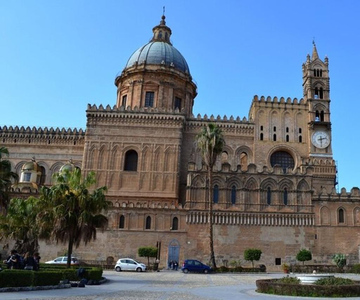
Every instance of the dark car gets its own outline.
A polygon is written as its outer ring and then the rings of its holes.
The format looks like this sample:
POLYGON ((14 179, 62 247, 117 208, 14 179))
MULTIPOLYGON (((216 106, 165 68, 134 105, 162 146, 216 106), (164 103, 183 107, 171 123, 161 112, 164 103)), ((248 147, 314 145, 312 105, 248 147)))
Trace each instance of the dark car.
POLYGON ((212 271, 211 267, 208 266, 204 264, 197 260, 192 259, 188 259, 184 261, 184 262, 181 269, 184 273, 193 272, 204 273, 206 274, 212 271))

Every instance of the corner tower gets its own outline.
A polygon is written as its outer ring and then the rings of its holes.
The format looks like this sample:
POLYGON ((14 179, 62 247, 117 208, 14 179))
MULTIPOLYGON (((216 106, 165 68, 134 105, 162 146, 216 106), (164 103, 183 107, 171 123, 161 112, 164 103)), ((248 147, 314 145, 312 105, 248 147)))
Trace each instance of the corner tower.
POLYGON ((150 42, 141 47, 131 55, 121 75, 117 76, 114 83, 117 87, 117 107, 132 108, 130 109, 140 108, 149 109, 154 108, 169 112, 177 110, 187 116, 191 116, 194 100, 197 94, 197 88, 192 79, 188 65, 181 53, 174 47, 170 41, 172 31, 166 24, 164 14, 159 24, 153 28, 153 36, 150 42))

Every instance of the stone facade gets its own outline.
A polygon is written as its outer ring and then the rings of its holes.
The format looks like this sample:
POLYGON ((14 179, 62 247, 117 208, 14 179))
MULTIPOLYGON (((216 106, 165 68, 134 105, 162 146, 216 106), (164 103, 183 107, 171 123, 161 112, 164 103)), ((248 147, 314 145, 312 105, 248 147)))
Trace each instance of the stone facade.
MULTIPOLYGON (((167 27, 163 16, 159 25, 154 27, 152 40, 132 54, 122 73, 115 79, 117 98, 115 106, 88 106, 86 130, 77 130, 6 127, 0 129, 1 145, 8 148, 13 169, 20 175, 24 165, 32 159, 39 167, 39 176, 32 186, 25 184, 14 186, 13 195, 24 197, 37 193, 38 185, 51 185, 51 176, 70 160, 85 173, 94 170, 97 175, 97 186, 108 186, 107 198, 114 203, 108 214, 110 226, 93 242, 75 250, 75 255, 81 259, 91 261, 104 261, 109 257, 129 256, 137 258, 137 249, 142 246, 154 246, 161 241, 161 266, 173 259, 180 261, 192 257, 206 262, 209 258, 208 231, 208 204, 206 200, 206 172, 194 142, 201 128, 210 122, 218 125, 223 131, 226 144, 215 165, 213 184, 215 253, 219 266, 240 259, 246 248, 260 248, 263 253, 261 260, 271 270, 279 270, 282 262, 295 263, 295 256, 301 248, 312 250, 314 263, 330 263, 334 253, 345 253, 349 264, 359 263, 360 189, 336 191, 336 168, 331 145, 330 92, 328 57, 321 61, 314 43, 312 56, 308 55, 303 66, 303 97, 299 99, 253 97, 248 118, 194 116, 192 109, 197 91, 185 59, 170 43, 171 29, 167 27)), ((65 251, 65 246, 41 243, 43 258, 50 258, 65 251)))

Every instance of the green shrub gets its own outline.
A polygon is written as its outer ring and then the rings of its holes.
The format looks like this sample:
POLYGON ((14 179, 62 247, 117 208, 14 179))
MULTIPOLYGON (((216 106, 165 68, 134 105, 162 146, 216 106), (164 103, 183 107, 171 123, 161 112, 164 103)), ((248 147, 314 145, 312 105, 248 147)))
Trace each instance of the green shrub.
POLYGON ((352 266, 351 271, 353 273, 359 274, 360 272, 360 264, 356 264, 352 266))
POLYGON ((54 270, 52 271, 39 271, 33 272, 33 274, 34 278, 33 283, 34 286, 45 286, 58 285, 61 279, 62 281, 63 277, 63 273, 54 270))
POLYGON ((281 283, 290 284, 300 284, 300 280, 296 277, 282 277, 284 278, 277 279, 277 282, 281 283))
POLYGON ((90 269, 86 269, 86 277, 89 281, 91 279, 94 280, 100 280, 102 279, 103 269, 101 268, 92 268, 90 269))
MULTIPOLYGON (((0 287, 14 287, 37 286, 58 285, 61 280, 67 279, 71 281, 77 281, 80 279, 77 275, 77 268, 72 268, 68 269, 63 266, 61 268, 57 267, 52 269, 48 268, 44 270, 35 271, 19 270, 10 270, 6 269, 0 272, 0 287)), ((101 280, 103 271, 102 268, 85 268, 85 273, 84 277, 89 280, 101 280)))
POLYGON ((229 268, 225 266, 222 266, 216 269, 217 274, 218 273, 224 273, 229 272, 229 268))
POLYGON ((297 253, 296 258, 297 260, 303 262, 303 265, 305 261, 310 261, 312 259, 312 255, 310 251, 306 249, 302 249, 297 253))
POLYGON ((0 287, 17 287, 32 286, 33 284, 33 271, 19 270, 4 270, 0 272, 0 287))
POLYGON ((335 277, 328 277, 330 278, 325 278, 319 279, 314 283, 317 285, 351 285, 356 283, 352 280, 347 278, 335 277))

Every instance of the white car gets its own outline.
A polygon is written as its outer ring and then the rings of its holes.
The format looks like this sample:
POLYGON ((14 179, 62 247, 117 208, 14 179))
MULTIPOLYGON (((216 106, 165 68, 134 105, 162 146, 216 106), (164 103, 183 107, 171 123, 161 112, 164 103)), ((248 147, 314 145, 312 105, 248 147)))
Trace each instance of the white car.
POLYGON ((135 271, 139 272, 146 271, 146 265, 138 262, 133 259, 129 258, 120 258, 117 262, 115 266, 115 271, 119 272, 122 271, 135 271))
MULTIPOLYGON (((58 257, 55 259, 50 261, 44 262, 47 264, 67 264, 67 256, 61 256, 63 257, 58 257)), ((79 264, 79 262, 77 258, 73 257, 71 259, 71 265, 75 265, 79 264)))

